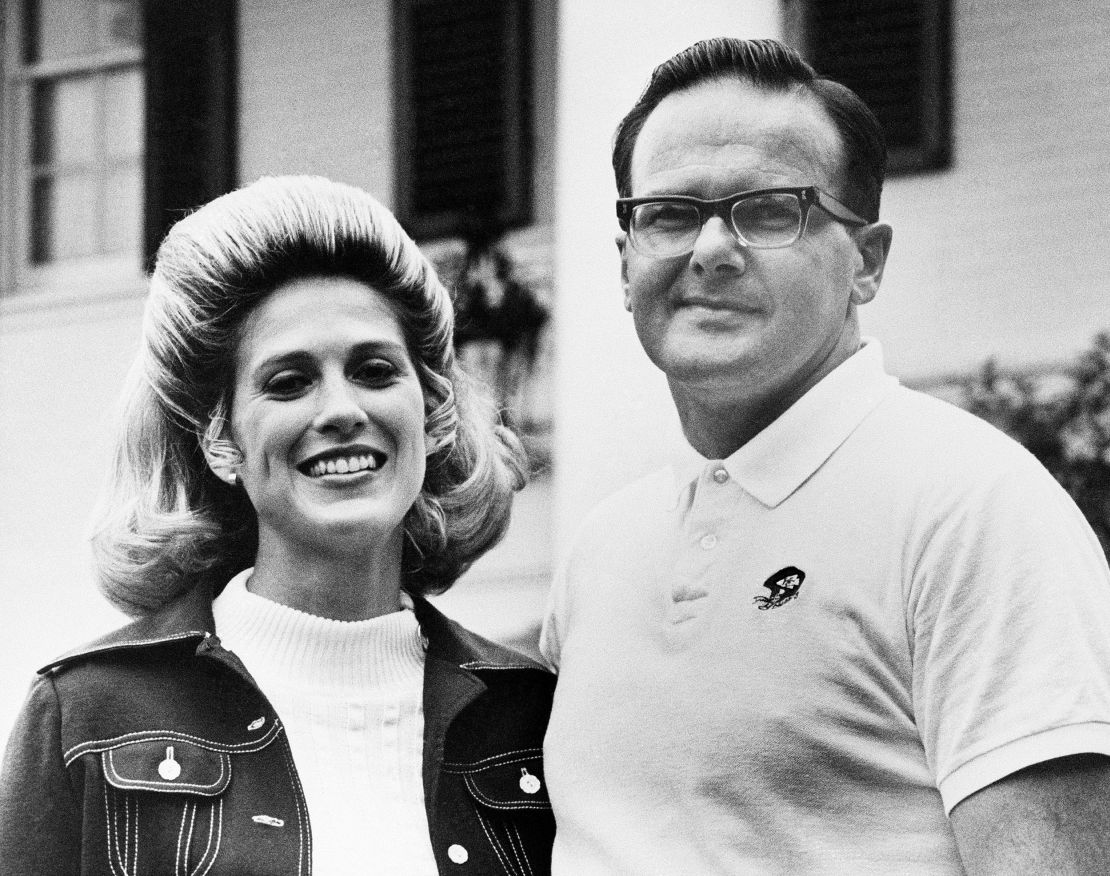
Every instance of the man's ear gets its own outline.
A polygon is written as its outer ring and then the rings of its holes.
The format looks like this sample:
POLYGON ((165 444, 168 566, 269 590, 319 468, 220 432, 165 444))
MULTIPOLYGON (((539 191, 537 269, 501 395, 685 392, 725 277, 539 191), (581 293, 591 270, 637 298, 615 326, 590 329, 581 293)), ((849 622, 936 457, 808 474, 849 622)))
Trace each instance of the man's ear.
POLYGON ((632 308, 628 282, 627 267, 627 235, 623 232, 619 232, 615 239, 615 242, 619 252, 621 261, 621 281, 624 300, 624 306, 627 311, 631 312, 632 308))
POLYGON ((859 255, 855 270, 850 298, 852 304, 861 305, 870 302, 877 294, 883 275, 892 240, 892 227, 885 223, 878 222, 857 229, 853 232, 859 255))

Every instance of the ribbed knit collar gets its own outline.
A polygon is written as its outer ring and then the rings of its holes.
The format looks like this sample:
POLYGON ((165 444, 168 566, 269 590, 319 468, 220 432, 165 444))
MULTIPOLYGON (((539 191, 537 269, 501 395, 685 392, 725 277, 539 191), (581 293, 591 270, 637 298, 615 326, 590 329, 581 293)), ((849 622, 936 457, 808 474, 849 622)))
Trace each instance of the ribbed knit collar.
POLYGON ((279 678, 283 684, 318 691, 351 689, 388 688, 397 684, 406 685, 422 678, 425 657, 420 627, 412 611, 402 610, 370 620, 341 621, 308 614, 249 592, 245 586, 253 571, 250 567, 234 577, 214 601, 213 608, 217 634, 227 648, 237 653, 253 674, 258 669, 268 676, 279 678))

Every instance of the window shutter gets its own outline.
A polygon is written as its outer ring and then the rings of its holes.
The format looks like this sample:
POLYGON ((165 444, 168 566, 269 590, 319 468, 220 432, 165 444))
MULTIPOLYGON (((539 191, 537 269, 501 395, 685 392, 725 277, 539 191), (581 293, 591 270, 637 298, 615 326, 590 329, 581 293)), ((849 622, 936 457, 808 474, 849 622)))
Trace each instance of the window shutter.
POLYGON ((939 168, 948 164, 950 152, 949 17, 948 0, 812 0, 806 4, 804 16, 804 38, 808 59, 822 75, 840 82, 859 94, 882 123, 890 151, 889 169, 893 172, 939 168))
POLYGON ((531 220, 531 187, 529 106, 529 10, 525 0, 402 0, 397 6, 398 213, 411 234, 422 238, 461 233, 476 226, 502 229, 526 223, 531 220))
POLYGON ((238 6, 234 0, 144 0, 147 93, 144 242, 144 253, 149 261, 168 228, 185 213, 236 186, 235 24, 238 6))

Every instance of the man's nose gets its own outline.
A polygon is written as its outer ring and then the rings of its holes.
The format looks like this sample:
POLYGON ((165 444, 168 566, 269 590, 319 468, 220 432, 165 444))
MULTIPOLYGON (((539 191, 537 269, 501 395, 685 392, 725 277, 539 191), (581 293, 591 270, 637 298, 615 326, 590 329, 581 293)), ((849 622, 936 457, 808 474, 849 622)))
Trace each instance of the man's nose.
POLYGON ((368 414, 360 402, 356 388, 342 376, 322 379, 319 391, 319 402, 313 426, 320 431, 334 430, 346 434, 368 422, 368 414))
POLYGON ((703 225, 696 240, 691 255, 691 265, 695 273, 713 275, 734 272, 742 272, 746 266, 745 255, 741 244, 729 222, 718 216, 712 216, 703 225))

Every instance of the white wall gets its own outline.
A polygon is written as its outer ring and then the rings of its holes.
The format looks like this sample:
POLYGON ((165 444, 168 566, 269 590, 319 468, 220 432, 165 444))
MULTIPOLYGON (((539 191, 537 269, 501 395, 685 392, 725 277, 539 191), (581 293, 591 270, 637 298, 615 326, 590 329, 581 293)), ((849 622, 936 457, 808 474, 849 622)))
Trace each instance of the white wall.
POLYGON ((265 174, 314 173, 363 187, 389 205, 393 200, 392 35, 389 2, 355 0, 292 0, 240 0, 240 179, 247 183, 265 174))
POLYGON ((121 623, 122 618, 93 589, 85 535, 88 518, 102 484, 108 458, 108 426, 118 389, 137 343, 140 302, 137 296, 112 302, 3 314, 0 335, 0 644, 0 743, 37 667, 82 642, 121 623))
POLYGON ((1105 194, 1110 178, 1110 19, 1104 0, 1079 0, 1065 5, 1026 0, 957 0, 954 5, 954 162, 946 172, 890 180, 884 195, 883 215, 896 229, 889 267, 879 298, 861 312, 865 329, 882 338, 889 365, 903 377, 927 378, 973 367, 992 354, 1008 365, 1056 363, 1086 345, 1096 330, 1110 327, 1110 219, 1105 194))
POLYGON ((556 187, 556 252, 555 545, 558 554, 586 510, 614 489, 656 466, 680 436, 665 382, 643 353, 622 303, 615 235, 618 231, 613 204, 616 194, 609 157, 611 136, 618 122, 637 99, 655 65, 699 39, 723 35, 753 38, 780 34, 779 5, 775 0, 686 0, 612 0, 603 4, 581 0, 560 4, 556 187))

